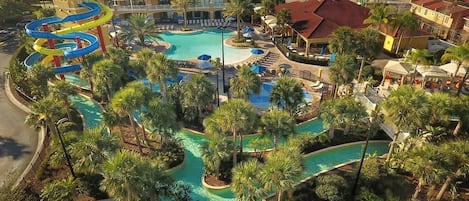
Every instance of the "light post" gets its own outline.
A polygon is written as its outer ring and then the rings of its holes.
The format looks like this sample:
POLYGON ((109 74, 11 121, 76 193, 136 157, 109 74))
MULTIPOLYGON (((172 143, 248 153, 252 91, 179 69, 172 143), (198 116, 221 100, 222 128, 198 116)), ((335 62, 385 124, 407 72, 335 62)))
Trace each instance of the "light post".
POLYGON ((365 145, 363 149, 360 161, 359 167, 357 173, 352 190, 352 198, 356 197, 355 196, 358 185, 359 179, 361 172, 364 160, 369 142, 369 137, 371 132, 371 128, 373 123, 373 117, 370 117, 369 120, 370 124, 366 132, 366 136, 365 145))
MULTIPOLYGON (((119 42, 118 35, 115 24, 114 19, 114 14, 113 12, 113 16, 111 20, 111 21, 114 31, 115 35, 113 39, 114 39, 117 47, 119 47, 119 42)), ((111 7, 111 3, 113 2, 113 6, 115 6, 115 1, 111 0, 108 0, 108 6, 111 7)))
POLYGON ((217 28, 222 31, 221 38, 221 43, 222 59, 222 76, 223 92, 225 93, 227 92, 227 88, 225 84, 225 73, 224 56, 224 31, 226 27, 223 23, 223 25, 217 28))
POLYGON ((75 180, 76 178, 76 176, 74 172, 73 167, 71 163, 70 157, 67 152, 63 141, 62 136, 58 127, 58 125, 59 125, 69 120, 67 119, 69 118, 62 118, 55 122, 55 128, 61 144, 67 163, 67 164, 72 175, 75 180))

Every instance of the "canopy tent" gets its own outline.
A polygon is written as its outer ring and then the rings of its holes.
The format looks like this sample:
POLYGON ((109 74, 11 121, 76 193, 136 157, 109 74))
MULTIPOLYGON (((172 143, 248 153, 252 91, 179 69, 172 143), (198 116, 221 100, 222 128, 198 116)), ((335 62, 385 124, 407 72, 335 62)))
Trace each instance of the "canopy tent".
MULTIPOLYGON (((458 64, 452 62, 450 63, 439 66, 440 69, 446 72, 451 76, 454 75, 455 72, 457 68, 458 64)), ((463 77, 465 75, 466 71, 464 64, 462 64, 458 71, 457 76, 459 76, 463 77)))
POLYGON ((384 66, 384 70, 383 73, 388 72, 389 72, 401 75, 408 75, 411 71, 412 69, 411 64, 393 60, 389 60, 387 64, 384 66))
POLYGON ((421 74, 424 80, 428 78, 449 78, 448 74, 437 66, 417 66, 417 68, 416 69, 419 74, 421 74))

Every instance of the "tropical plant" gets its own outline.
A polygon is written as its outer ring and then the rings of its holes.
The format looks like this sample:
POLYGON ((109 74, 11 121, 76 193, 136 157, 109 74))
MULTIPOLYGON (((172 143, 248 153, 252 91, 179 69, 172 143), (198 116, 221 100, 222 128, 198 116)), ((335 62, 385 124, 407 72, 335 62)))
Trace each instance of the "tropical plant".
MULTIPOLYGON (((408 11, 404 13, 400 13, 393 15, 390 22, 389 22, 391 26, 398 30, 399 36, 399 38, 398 43, 396 49, 396 55, 399 51, 403 35, 406 34, 411 34, 411 35, 419 29, 419 25, 418 18, 415 16, 409 11, 408 11)), ((410 45, 410 41, 406 44, 410 45)))
POLYGON ((249 99, 250 92, 257 94, 261 93, 260 92, 261 82, 259 78, 255 72, 251 70, 248 66, 245 65, 240 68, 238 72, 236 77, 232 78, 230 81, 230 91, 233 97, 242 99, 246 101, 250 100, 249 99))
POLYGON ((261 200, 265 193, 263 190, 263 184, 259 174, 262 168, 262 164, 255 160, 250 160, 241 163, 234 167, 233 172, 232 184, 232 188, 236 196, 237 200, 246 201, 254 201, 261 200))
POLYGON ((34 64, 32 68, 27 71, 27 75, 29 82, 30 80, 31 88, 31 92, 34 98, 37 100, 41 99, 45 97, 49 94, 48 81, 50 79, 54 76, 54 72, 53 68, 44 65, 39 63, 40 64, 34 64))
POLYGON ((177 121, 177 117, 174 111, 173 107, 170 103, 164 102, 159 98, 152 98, 149 103, 146 110, 143 115, 144 119, 144 124, 146 124, 151 133, 159 135, 161 137, 161 141, 162 147, 166 146, 169 140, 173 136, 181 129, 177 121))
POLYGON ((209 140, 201 145, 202 157, 204 164, 206 172, 213 175, 219 180, 220 174, 220 167, 221 163, 230 157, 230 153, 229 151, 233 145, 232 141, 227 141, 224 136, 218 135, 212 135, 209 140))
POLYGON ((120 67, 124 73, 126 73, 130 70, 130 66, 131 67, 129 62, 130 60, 130 53, 128 50, 120 48, 112 47, 110 47, 104 57, 120 67))
POLYGON ((460 133, 460 131, 463 126, 464 125, 468 123, 469 117, 469 98, 468 96, 465 96, 457 98, 456 99, 453 103, 455 104, 452 108, 451 113, 452 115, 457 117, 459 118, 457 122, 458 122, 454 130, 453 131, 453 135, 456 136, 460 133))
POLYGON ((263 135, 267 135, 274 136, 274 150, 277 150, 278 146, 278 141, 280 137, 284 137, 285 138, 295 133, 295 119, 291 117, 289 113, 285 111, 276 110, 272 110, 261 117, 262 131, 261 131, 263 135))
POLYGON ((411 54, 410 61, 415 64, 414 73, 413 71, 411 82, 413 84, 415 80, 418 65, 422 64, 426 66, 430 64, 432 56, 428 49, 414 49, 416 50, 412 50, 411 54))
POLYGON ((399 135, 402 131, 414 131, 418 127, 424 111, 422 108, 427 99, 425 92, 421 89, 411 86, 405 85, 400 87, 396 90, 391 92, 387 99, 382 102, 382 105, 385 110, 386 118, 390 120, 396 127, 396 132, 393 137, 393 140, 390 145, 389 151, 387 156, 386 161, 389 162, 394 152, 394 147, 397 142, 399 135))
MULTIPOLYGON (((218 108, 212 115, 204 120, 204 124, 206 132, 211 135, 224 134, 231 134, 233 142, 235 143, 239 135, 240 151, 241 155, 242 153, 243 132, 247 132, 252 130, 257 118, 255 114, 253 106, 241 99, 231 99, 225 103, 218 108)), ((237 162, 237 147, 235 144, 233 147, 233 168, 237 162)))
POLYGON ((69 177, 64 179, 55 181, 47 185, 41 190, 41 194, 40 196, 42 200, 57 200, 72 201, 79 194, 87 193, 84 184, 78 179, 74 179, 73 177, 69 177))
POLYGON ((27 115, 26 118, 25 123, 31 127, 35 128, 41 125, 45 125, 56 132, 54 128, 55 128, 55 122, 64 115, 65 111, 63 111, 64 107, 59 103, 56 102, 50 98, 45 98, 31 104, 30 107, 32 112, 27 115))
POLYGON ((94 173, 99 173, 101 169, 103 163, 107 161, 120 147, 117 140, 116 136, 107 134, 104 127, 98 127, 93 129, 85 130, 83 133, 80 140, 70 145, 69 144, 70 154, 74 159, 74 169, 80 172, 93 174, 94 173))
POLYGON ((271 138, 265 137, 259 137, 261 138, 256 138, 250 141, 249 140, 248 147, 252 149, 253 149, 255 153, 258 153, 257 158, 260 160, 262 160, 262 158, 267 150, 272 146, 272 142, 271 138))
POLYGON ((71 120, 72 118, 70 111, 70 109, 71 105, 69 100, 70 96, 74 96, 78 94, 76 87, 75 87, 68 82, 67 82, 63 80, 61 81, 55 82, 51 89, 50 90, 50 94, 54 100, 59 101, 63 101, 68 118, 69 119, 71 120))
POLYGON ((347 182, 342 176, 335 174, 325 174, 327 175, 317 177, 316 182, 317 183, 315 191, 316 195, 320 198, 324 200, 335 201, 345 201, 349 191, 350 187, 347 182))
POLYGON ((241 36, 241 29, 240 27, 241 23, 241 19, 249 10, 249 6, 250 0, 231 0, 229 5, 224 11, 225 17, 236 17, 237 25, 236 31, 237 33, 237 40, 240 40, 241 36))
POLYGON ((137 44, 141 46, 146 47, 146 41, 158 42, 155 39, 163 40, 158 33, 158 29, 154 25, 154 20, 147 17, 147 15, 142 13, 132 14, 128 21, 128 25, 122 27, 122 33, 121 38, 125 40, 133 40, 137 37, 137 44))
POLYGON ((202 118, 203 111, 207 109, 210 103, 213 102, 216 91, 215 87, 206 76, 202 75, 193 75, 190 81, 186 82, 182 85, 184 94, 183 101, 183 106, 186 107, 186 110, 196 110, 196 122, 199 122, 199 119, 202 118))
POLYGON ((339 55, 352 55, 354 54, 357 47, 357 43, 355 39, 355 34, 353 30, 349 27, 344 26, 340 27, 339 27, 332 32, 331 37, 329 41, 328 49, 333 53, 339 55))
POLYGON ((152 49, 148 48, 141 48, 136 54, 136 62, 140 65, 146 66, 145 67, 145 69, 150 60, 155 56, 155 52, 152 49))
POLYGON ((305 103, 304 98, 304 92, 302 87, 300 83, 295 78, 287 77, 283 77, 278 80, 276 85, 273 88, 270 95, 269 102, 286 111, 292 116, 296 115, 297 110, 300 105, 305 103))
MULTIPOLYGON (((151 97, 151 92, 149 88, 145 86, 142 82, 138 81, 134 81, 127 84, 126 88, 130 88, 131 91, 133 91, 133 99, 135 99, 136 103, 141 105, 136 105, 136 110, 138 111, 138 115, 140 118, 142 122, 146 120, 143 114, 143 110, 142 110, 144 106, 148 105, 149 101, 151 97)), ((140 124, 142 128, 143 136, 145 142, 149 142, 146 135, 146 131, 144 123, 140 124)))
POLYGON ((90 88, 91 93, 93 94, 94 90, 93 81, 93 71, 92 71, 94 64, 103 59, 103 56, 101 55, 96 54, 92 54, 87 56, 86 56, 81 64, 80 76, 83 80, 84 79, 88 80, 90 88))
POLYGON ((284 37, 287 32, 288 34, 288 24, 292 23, 291 22, 291 14, 288 9, 284 9, 286 8, 282 9, 276 13, 277 23, 277 25, 279 25, 282 38, 282 42, 284 37))
POLYGON ((170 76, 173 80, 177 80, 178 69, 176 67, 173 61, 167 58, 164 54, 160 53, 158 53, 150 60, 146 69, 145 69, 147 76, 147 77, 150 82, 150 84, 153 82, 158 82, 160 87, 160 92, 163 98, 163 101, 167 101, 167 93, 166 95, 167 87, 167 80, 170 76))
POLYGON ((444 152, 440 156, 443 161, 444 166, 443 167, 445 171, 446 175, 445 181, 435 199, 440 201, 444 194, 448 189, 448 187, 458 179, 465 177, 469 172, 469 156, 466 154, 469 152, 469 148, 466 141, 456 141, 452 142, 448 142, 439 147, 444 152))
POLYGON ((357 54, 361 56, 361 63, 358 75, 358 77, 357 81, 360 82, 362 74, 362 70, 365 64, 365 61, 367 61, 371 58, 376 57, 381 51, 383 43, 382 36, 379 31, 376 30, 371 28, 364 28, 366 29, 361 29, 356 35, 357 38, 359 42, 357 44, 357 54))
POLYGON ((198 1, 190 0, 173 0, 175 1, 171 1, 171 4, 176 6, 180 8, 182 11, 184 19, 184 23, 183 28, 185 31, 188 27, 187 26, 187 13, 189 6, 194 6, 197 2, 198 1))
POLYGON ((122 75, 124 73, 121 67, 119 66, 111 60, 107 59, 105 59, 98 62, 93 65, 93 69, 92 70, 94 83, 95 83, 97 88, 101 91, 101 94, 103 94, 107 97, 109 102, 111 102, 114 91, 116 85, 118 85, 122 75))
POLYGON ((387 24, 389 21, 391 16, 390 16, 392 9, 392 7, 383 3, 379 3, 377 4, 371 4, 374 6, 371 6, 370 11, 370 16, 363 21, 364 24, 371 24, 375 25, 378 30, 381 30, 381 25, 383 24, 387 24))
POLYGON ((278 150, 269 154, 266 161, 259 174, 259 176, 264 186, 264 190, 267 192, 274 191, 277 193, 277 200, 281 201, 282 199, 283 192, 290 189, 294 187, 298 178, 301 176, 303 169, 303 156, 298 148, 300 147, 290 146, 286 144, 278 150))
POLYGON ((341 98, 339 99, 327 100, 322 103, 320 108, 319 115, 323 121, 325 126, 329 128, 329 138, 333 138, 334 134, 334 130, 336 126, 341 126, 339 125, 345 124, 344 135, 347 135, 349 132, 353 123, 356 123, 363 118, 367 116, 366 109, 361 103, 357 101, 352 98, 341 98))
POLYGON ((355 77, 355 74, 358 67, 356 60, 352 55, 336 55, 338 56, 334 59, 332 67, 330 69, 329 74, 331 81, 335 84, 334 97, 336 97, 338 89, 338 86, 345 85, 349 88, 351 83, 355 77))
MULTIPOLYGON (((115 112, 114 112, 110 106, 111 105, 106 105, 106 106, 103 110, 102 114, 103 118, 103 123, 109 130, 109 134, 112 135, 113 135, 113 127, 118 126, 119 126, 120 129, 123 121, 121 117, 115 112)), ((122 142, 125 142, 124 136, 122 132, 121 138, 122 142)))
MULTIPOLYGON (((458 75, 459 70, 463 63, 468 63, 469 61, 469 44, 464 44, 459 46, 447 48, 441 58, 442 61, 453 61, 457 64, 457 68, 455 70, 454 74, 453 74, 451 79, 451 83, 455 83, 454 82, 455 77, 458 75)), ((459 84, 462 85, 464 84, 459 84)))

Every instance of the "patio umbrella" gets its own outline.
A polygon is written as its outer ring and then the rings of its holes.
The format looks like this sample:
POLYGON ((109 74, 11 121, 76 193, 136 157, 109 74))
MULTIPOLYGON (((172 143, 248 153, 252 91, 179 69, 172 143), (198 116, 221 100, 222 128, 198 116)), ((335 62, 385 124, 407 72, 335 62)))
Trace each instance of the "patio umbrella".
POLYGON ((254 32, 254 29, 251 27, 246 26, 243 30, 243 32, 248 33, 254 32))
POLYGON ((243 33, 243 37, 248 38, 252 38, 253 37, 253 33, 251 32, 245 32, 247 33, 243 33))
POLYGON ((254 49, 253 49, 250 51, 252 54, 259 55, 264 53, 264 50, 256 48, 254 49))
POLYGON ((252 67, 251 65, 251 70, 259 74, 265 72, 267 70, 266 67, 258 65, 253 65, 252 67))
POLYGON ((211 59, 211 56, 206 54, 203 54, 197 57, 198 60, 206 60, 204 61, 211 59))
MULTIPOLYGON (((179 82, 184 79, 184 75, 180 74, 178 74, 176 80, 177 78, 177 82, 179 82)), ((171 83, 174 83, 174 81, 172 77, 171 76, 167 78, 167 81, 171 83)))
POLYGON ((182 20, 180 21, 184 20, 184 16, 176 16, 176 20, 182 20))
POLYGON ((199 68, 204 69, 212 68, 213 67, 212 63, 206 60, 201 60, 198 65, 199 68))

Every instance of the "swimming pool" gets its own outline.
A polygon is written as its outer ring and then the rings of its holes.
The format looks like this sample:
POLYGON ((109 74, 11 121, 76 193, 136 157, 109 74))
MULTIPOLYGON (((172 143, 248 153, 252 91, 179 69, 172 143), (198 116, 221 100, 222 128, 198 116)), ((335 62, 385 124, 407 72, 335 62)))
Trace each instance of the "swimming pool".
MULTIPOLYGON (((165 54, 171 59, 179 60, 196 59, 200 55, 207 54, 215 58, 219 57, 221 59, 222 55, 221 50, 222 30, 214 29, 184 34, 178 34, 167 32, 159 34, 165 41, 171 44, 171 48, 165 51, 165 54)), ((248 59, 251 55, 250 48, 235 48, 224 45, 224 56, 225 64, 233 64, 248 59)), ((224 30, 224 40, 234 35, 234 32, 228 30, 224 30)))
MULTIPOLYGON (((256 107, 262 109, 266 109, 270 107, 272 105, 269 101, 270 95, 273 88, 276 84, 276 82, 263 82, 262 84, 260 93, 258 94, 251 93, 249 99, 252 104, 256 107)), ((304 98, 305 102, 310 102, 312 99, 312 95, 305 90, 303 88, 304 98)))

